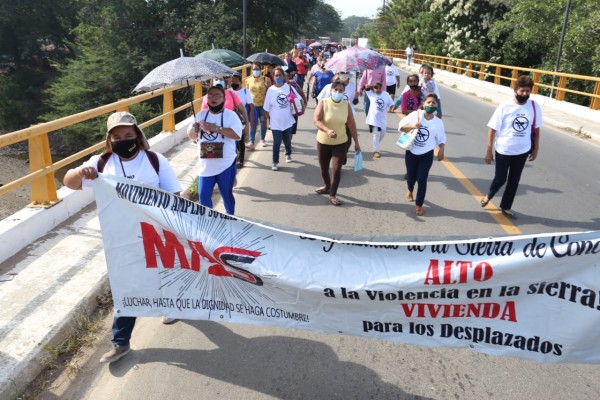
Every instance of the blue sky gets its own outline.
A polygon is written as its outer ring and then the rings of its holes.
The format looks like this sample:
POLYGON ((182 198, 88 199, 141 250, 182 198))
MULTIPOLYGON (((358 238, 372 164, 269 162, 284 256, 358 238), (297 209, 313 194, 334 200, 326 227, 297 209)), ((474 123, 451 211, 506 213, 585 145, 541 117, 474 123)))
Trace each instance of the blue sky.
POLYGON ((377 9, 381 7, 383 3, 383 0, 323 0, 328 4, 332 5, 336 9, 341 12, 341 18, 344 19, 353 15, 372 18, 376 15, 377 9))

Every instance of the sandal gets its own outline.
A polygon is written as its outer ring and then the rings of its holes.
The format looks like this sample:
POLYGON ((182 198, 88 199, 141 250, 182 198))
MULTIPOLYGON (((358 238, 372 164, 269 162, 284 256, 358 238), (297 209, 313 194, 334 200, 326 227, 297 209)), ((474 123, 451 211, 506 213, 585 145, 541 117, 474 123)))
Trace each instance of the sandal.
POLYGON ((502 214, 507 217, 511 219, 517 219, 517 217, 515 213, 513 211, 509 210, 502 210, 502 214))
POLYGON ((413 194, 412 192, 408 192, 406 196, 406 201, 411 202, 413 202, 414 201, 413 194))
POLYGON ((341 205, 343 203, 336 197, 329 197, 329 199, 332 205, 337 206, 341 205))
POLYGON ((328 194, 330 191, 330 189, 325 187, 320 187, 313 190, 318 194, 328 194))
POLYGON ((480 201, 481 207, 484 207, 489 203, 490 199, 486 196, 480 201))
POLYGON ((423 206, 416 206, 416 215, 419 216, 423 216, 425 213, 423 208, 421 207, 423 206))

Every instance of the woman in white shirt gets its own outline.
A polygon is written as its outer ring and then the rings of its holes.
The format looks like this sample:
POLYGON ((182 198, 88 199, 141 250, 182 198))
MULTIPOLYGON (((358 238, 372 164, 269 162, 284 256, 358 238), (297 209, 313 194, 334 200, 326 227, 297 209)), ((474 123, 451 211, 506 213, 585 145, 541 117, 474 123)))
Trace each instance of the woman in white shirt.
POLYGON ((437 159, 440 161, 444 160, 444 155, 446 139, 444 124, 440 119, 434 117, 438 107, 438 101, 437 96, 433 93, 429 93, 425 98, 423 105, 424 112, 418 111, 411 113, 400 121, 399 128, 400 132, 409 132, 414 129, 420 129, 412 145, 412 148, 406 152, 405 161, 407 172, 407 182, 408 192, 406 198, 407 201, 415 201, 416 207, 416 214, 420 216, 424 215, 423 205, 425 198, 427 186, 428 175, 433 162, 434 148, 439 147, 437 159), (418 187, 416 200, 413 195, 415 183, 417 183, 418 187))
POLYGON ((495 175, 487 194, 481 201, 481 206, 485 207, 501 187, 506 183, 506 187, 501 200, 500 207, 504 216, 515 219, 515 213, 511 210, 518 187, 521 175, 527 160, 533 161, 537 158, 539 146, 539 129, 543 123, 542 114, 540 106, 529 99, 534 83, 531 77, 524 75, 517 78, 514 87, 514 98, 501 104, 495 111, 488 123, 488 141, 485 162, 490 165, 495 158, 495 175))
MULTIPOLYGON (((99 172, 115 176, 122 176, 179 195, 181 187, 176 175, 166 158, 160 154, 151 152, 149 144, 142 130, 138 127, 136 119, 133 115, 127 112, 117 112, 110 115, 107 121, 106 147, 102 155, 94 155, 81 166, 70 170, 65 174, 64 181, 65 186, 75 190, 90 186, 91 181, 97 178, 99 172)), ((114 363, 130 352, 130 341, 137 317, 125 317, 114 315, 112 330, 113 336, 112 342, 113 346, 111 350, 103 355, 100 360, 101 363, 114 363)), ((174 322, 174 319, 164 318, 163 323, 168 324, 174 322)))
POLYGON ((269 117, 273 136, 272 167, 273 172, 278 170, 280 148, 283 140, 285 148, 286 163, 292 162, 291 153, 292 153, 291 142, 291 138, 293 127, 295 121, 288 97, 292 95, 296 97, 300 97, 299 93, 288 84, 284 71, 281 67, 274 68, 274 83, 267 91, 263 107, 264 111, 263 117, 265 125, 269 117))
POLYGON ((243 125, 235 112, 225 108, 225 90, 220 86, 212 86, 206 94, 208 109, 201 111, 195 118, 194 129, 188 130, 188 136, 198 144, 199 161, 198 166, 198 192, 201 205, 213 208, 212 196, 215 184, 217 184, 224 203, 227 214, 234 215, 235 207, 235 200, 233 194, 233 189, 236 173, 236 142, 241 139, 243 132, 243 125))

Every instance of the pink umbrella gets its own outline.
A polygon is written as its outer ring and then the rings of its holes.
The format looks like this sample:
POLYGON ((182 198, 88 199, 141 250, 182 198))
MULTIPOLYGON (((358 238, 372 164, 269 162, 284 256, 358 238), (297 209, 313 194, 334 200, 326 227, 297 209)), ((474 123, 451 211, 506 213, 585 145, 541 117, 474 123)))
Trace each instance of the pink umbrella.
POLYGON ((352 71, 362 71, 368 69, 373 70, 385 66, 390 60, 378 52, 362 47, 354 46, 345 50, 335 53, 331 59, 326 64, 326 69, 336 72, 341 71, 347 72, 352 71))
POLYGON ((322 47, 323 45, 322 43, 318 42, 314 42, 308 46, 312 48, 317 47, 322 47))

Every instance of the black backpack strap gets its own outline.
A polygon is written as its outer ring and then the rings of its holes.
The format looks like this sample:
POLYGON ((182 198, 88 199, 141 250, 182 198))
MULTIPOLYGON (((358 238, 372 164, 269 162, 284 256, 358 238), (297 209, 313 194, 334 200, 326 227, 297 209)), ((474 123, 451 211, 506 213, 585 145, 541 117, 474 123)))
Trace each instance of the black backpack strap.
MULTIPOLYGON (((159 173, 160 163, 157 154, 149 150, 145 150, 148 158, 152 166, 157 174, 159 173)), ((103 172, 105 166, 109 158, 111 157, 112 153, 104 153, 99 157, 97 164, 97 170, 99 173, 103 172)))
POLYGON ((111 157, 112 153, 103 153, 98 160, 97 165, 97 169, 98 173, 102 173, 107 162, 110 157, 111 157))
POLYGON ((160 164, 159 161, 158 157, 156 153, 148 150, 146 150, 146 154, 152 166, 157 174, 159 173, 160 164))

